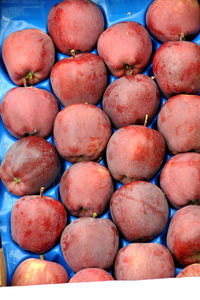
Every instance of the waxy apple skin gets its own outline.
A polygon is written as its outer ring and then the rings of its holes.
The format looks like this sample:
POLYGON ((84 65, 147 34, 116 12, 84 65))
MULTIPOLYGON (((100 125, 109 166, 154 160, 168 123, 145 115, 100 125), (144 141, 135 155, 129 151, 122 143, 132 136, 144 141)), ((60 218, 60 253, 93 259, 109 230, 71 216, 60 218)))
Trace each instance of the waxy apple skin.
POLYGON ((94 2, 86 0, 66 0, 59 3, 52 7, 49 13, 48 18, 48 29, 49 33, 53 40, 56 46, 59 51, 65 54, 70 55, 70 50, 74 50, 80 52, 88 52, 92 50, 96 45, 98 37, 104 31, 105 22, 103 14, 99 6, 94 3, 94 2))
POLYGON ((19 196, 30 194, 36 194, 40 192, 40 188, 43 187, 46 189, 50 187, 54 183, 58 177, 61 165, 59 157, 57 152, 54 146, 49 142, 39 136, 28 136, 30 137, 25 137, 17 141, 9 148, 4 157, 1 163, 0 170, 0 177, 2 181, 10 193, 19 196))
POLYGON ((49 261, 47 261, 43 259, 32 258, 28 258, 21 262, 16 269, 13 275, 11 285, 14 286, 40 285, 45 284, 51 284, 66 283, 68 280, 68 275, 66 271, 63 266, 57 263, 49 261))
POLYGON ((46 90, 33 87, 17 87, 9 90, 3 98, 1 105, 0 111, 2 119, 4 125, 11 135, 18 139, 30 135, 34 135, 36 134, 46 139, 52 132, 55 118, 59 111, 58 104, 54 96, 50 92, 46 90))
POLYGON ((114 278, 108 272, 103 269, 97 268, 85 268, 87 269, 83 269, 76 273, 69 281, 69 283, 80 282, 90 282, 103 281, 107 281, 114 280, 114 278))
POLYGON ((34 195, 20 197, 15 203, 12 209, 11 214, 11 233, 12 239, 23 249, 35 253, 41 254, 46 252, 52 248, 58 240, 62 232, 66 225, 67 219, 67 215, 64 206, 59 201, 54 198, 46 196, 34 195))
POLYGON ((92 53, 82 53, 84 54, 79 54, 74 57, 70 57, 59 60, 53 67, 50 76, 51 85, 54 92, 57 97, 63 106, 69 106, 70 104, 81 103, 87 103, 96 105, 100 100, 105 89, 107 84, 107 71, 104 63, 102 59, 98 56, 92 53))
POLYGON ((182 266, 186 266, 191 264, 200 262, 200 206, 196 205, 188 205, 176 211, 171 220, 169 226, 167 234, 167 246, 176 259, 182 266))
POLYGON ((97 46, 97 50, 99 55, 104 61, 110 71, 114 76, 119 77, 126 75, 133 74, 142 73, 147 66, 151 56, 152 50, 152 45, 150 37, 145 27, 138 23, 133 21, 127 21, 123 22, 120 22, 113 25, 106 29, 100 36, 98 40, 97 46))
POLYGON ((14 32, 7 37, 4 41, 2 47, 2 58, 11 80, 18 86, 30 85, 34 85, 42 81, 48 77, 55 60, 55 50, 53 42, 50 37, 45 33, 40 30, 36 29, 25 29, 14 32))

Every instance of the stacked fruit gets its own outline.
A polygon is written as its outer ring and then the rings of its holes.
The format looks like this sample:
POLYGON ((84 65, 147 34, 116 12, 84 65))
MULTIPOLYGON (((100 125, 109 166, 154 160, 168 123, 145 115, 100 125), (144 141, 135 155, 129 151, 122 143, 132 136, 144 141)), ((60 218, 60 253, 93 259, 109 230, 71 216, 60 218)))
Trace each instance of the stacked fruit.
POLYGON ((200 85, 200 46, 193 41, 200 31, 200 6, 197 0, 190 1, 154 0, 145 13, 147 28, 134 20, 128 20, 116 23, 106 29, 104 14, 98 5, 88 0, 64 0, 51 8, 47 22, 49 35, 37 29, 26 29, 14 32, 5 39, 2 46, 2 59, 11 80, 17 86, 9 90, 4 96, 1 103, 1 118, 6 129, 13 138, 13 142, 3 157, 0 169, 0 176, 5 188, 4 202, 7 192, 15 197, 11 207, 9 220, 12 242, 29 257, 13 266, 11 274, 13 285, 20 285, 105 280, 131 280, 175 277, 179 267, 189 266, 189 275, 199 275, 200 263, 200 209, 198 202, 200 195, 200 139, 199 135, 200 85), (51 84, 52 91, 32 86, 48 79, 51 84), (47 258, 50 251, 56 253, 50 262, 47 258), (55 54, 63 54, 64 58, 55 60, 55 54))

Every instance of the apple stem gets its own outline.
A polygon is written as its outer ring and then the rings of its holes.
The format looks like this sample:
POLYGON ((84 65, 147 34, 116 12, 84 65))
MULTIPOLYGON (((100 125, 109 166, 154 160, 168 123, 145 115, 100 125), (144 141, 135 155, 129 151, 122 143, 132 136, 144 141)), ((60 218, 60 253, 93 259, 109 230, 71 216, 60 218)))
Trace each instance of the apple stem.
POLYGON ((21 180, 20 179, 15 177, 14 180, 15 183, 17 184, 21 182, 21 180))
POLYGON ((180 36, 180 41, 185 41, 185 37, 184 33, 181 33, 180 36))
POLYGON ((76 54, 76 50, 75 49, 71 49, 70 51, 70 55, 75 58, 76 54))
POLYGON ((43 260, 44 260, 44 255, 40 255, 40 259, 43 260))
POLYGON ((146 114, 145 117, 144 126, 146 127, 148 119, 148 114, 146 114))
POLYGON ((34 79, 32 78, 34 77, 32 72, 29 72, 25 78, 23 80, 24 87, 27 87, 28 83, 29 78, 30 79, 34 79))
POLYGON ((45 188, 43 187, 41 187, 40 190, 40 197, 42 198, 45 188))
POLYGON ((153 80, 155 79, 155 76, 153 76, 149 77, 153 80))
POLYGON ((199 200, 197 198, 196 200, 192 200, 192 205, 199 205, 199 200))
POLYGON ((129 65, 130 64, 125 64, 124 66, 125 70, 125 74, 128 75, 132 75, 133 73, 133 66, 129 65))
POLYGON ((97 213, 95 211, 92 216, 94 218, 98 217, 97 216, 97 213))

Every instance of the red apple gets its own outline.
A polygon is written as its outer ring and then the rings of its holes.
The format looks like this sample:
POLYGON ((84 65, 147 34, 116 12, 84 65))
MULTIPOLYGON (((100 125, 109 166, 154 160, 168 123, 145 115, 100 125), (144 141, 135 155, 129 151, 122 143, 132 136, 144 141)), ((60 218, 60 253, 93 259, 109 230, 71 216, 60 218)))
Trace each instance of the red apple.
POLYGON ((31 252, 38 253, 44 253, 51 249, 55 244, 58 240, 62 232, 66 225, 67 219, 67 215, 64 206, 57 200, 51 197, 46 196, 40 195, 35 195, 25 196, 17 200, 14 205, 12 209, 11 216, 11 235, 13 240, 23 249, 31 252))
POLYGON ((92 50, 95 46, 98 38, 102 31, 104 30, 105 22, 103 14, 99 6, 93 2, 88 0, 66 0, 58 3, 52 7, 49 13, 48 18, 48 30, 56 46, 60 52, 70 55, 72 50, 74 52, 87 52, 92 50))
POLYGON ((94 105, 90 104, 84 104, 80 103, 78 104, 73 104, 61 110, 58 114, 55 120, 54 125, 54 137, 56 146, 58 151, 63 158, 71 162, 75 162, 87 160, 96 160, 100 158, 106 147, 108 141, 111 135, 112 128, 109 119, 105 113, 98 107, 94 105))
POLYGON ((200 91, 200 46, 194 42, 184 41, 170 41, 172 42, 167 42, 161 45, 156 52, 153 58, 153 72, 156 80, 159 86, 165 97, 169 98, 170 97, 177 94, 198 94, 200 91))
POLYGON ((200 263, 193 263, 195 264, 191 264, 183 268, 176 277, 176 278, 189 277, 200 277, 200 263))
POLYGON ((11 135, 17 138, 21 138, 25 136, 37 134, 45 138, 49 136, 52 132, 55 118, 58 113, 58 104, 54 96, 50 92, 46 90, 33 87, 17 87, 9 90, 4 97, 1 104, 1 115, 4 125, 11 135))
POLYGON ((90 282, 103 281, 107 281, 114 280, 114 279, 108 272, 103 269, 97 268, 85 268, 87 269, 83 269, 78 272, 73 276, 72 277, 69 281, 69 283, 82 282, 90 282))
POLYGON ((114 133, 109 140, 107 147, 106 153, 108 168, 115 179, 123 183, 127 183, 136 180, 148 180, 152 178, 156 173, 160 167, 164 159, 165 153, 165 143, 164 139, 161 134, 157 131, 141 125, 128 125, 130 126, 123 127, 114 132, 114 133))
POLYGON ((181 0, 177 1, 171 0, 155 0, 149 5, 146 15, 146 24, 152 35, 162 42, 178 40, 183 37, 192 36, 198 33, 200 29, 200 6, 198 0, 181 0))
POLYGON ((200 152, 200 96, 196 95, 191 95, 179 94, 168 99, 163 106, 160 111, 158 115, 157 124, 158 129, 165 139, 168 148, 171 153, 175 154, 181 152, 187 152, 191 151, 200 152))
POLYGON ((70 57, 62 59, 56 63, 52 69, 50 77, 52 88, 55 94, 62 104, 63 106, 67 106, 71 104, 78 103, 85 103, 96 104, 99 102, 102 95, 106 87, 107 81, 107 71, 103 61, 100 57, 92 53, 85 53, 83 54, 75 55, 75 57, 70 57))
POLYGON ((4 41, 2 47, 2 55, 3 61, 10 77, 13 82, 17 85, 21 86, 32 85, 36 84, 43 80, 47 78, 54 63, 55 57, 55 50, 54 45, 50 37, 45 33, 40 30, 36 29, 24 29, 11 33, 4 41))
POLYGON ((1 163, 0 170, 0 177, 2 181, 10 193, 19 196, 23 196, 23 195, 39 193, 40 189, 42 186, 46 189, 54 183, 58 176, 60 169, 60 162, 58 154, 54 146, 50 143, 44 139, 39 136, 28 136, 30 137, 25 137, 17 141, 9 148, 4 157, 1 163))
POLYGON ((157 86, 153 80, 149 77, 145 75, 141 74, 129 76, 124 76, 112 82, 107 88, 103 96, 103 102, 102 100, 103 109, 110 118, 115 128, 118 128, 133 124, 144 124, 145 118, 148 114, 148 123, 150 123, 154 117, 157 111, 160 102, 160 98, 159 93, 157 86))
POLYGON ((124 22, 120 22, 113 25, 106 29, 100 36, 98 40, 97 47, 98 53, 102 58, 106 64, 112 74, 117 77, 121 77, 121 76, 140 73, 146 68, 151 56, 152 50, 152 45, 150 37, 145 27, 138 23, 134 21, 126 21, 124 22))
POLYGON ((184 266, 195 263, 200 263, 200 254, 199 256, 200 250, 200 206, 196 205, 188 205, 176 211, 172 218, 168 228, 167 237, 167 246, 174 256, 179 263, 184 266))
POLYGON ((66 283, 68 280, 68 275, 64 267, 59 264, 55 262, 47 261, 43 259, 32 258, 28 258, 21 262, 16 269, 13 275, 11 285, 14 286, 40 285, 45 284, 51 284, 66 283))
POLYGON ((62 234, 61 239, 61 247, 62 253, 66 261, 69 266, 74 272, 78 272, 82 269, 89 268, 100 268, 108 270, 112 267, 119 245, 119 237, 118 232, 115 226, 111 220, 104 218, 81 217, 75 220, 71 223, 67 225, 62 234))
POLYGON ((62 176, 59 187, 61 199, 64 205, 67 209, 71 215, 78 216, 98 216, 102 214, 108 206, 109 201, 111 196, 113 192, 113 185, 111 175, 106 167, 96 162, 90 161, 85 161, 74 164, 66 170, 62 176))

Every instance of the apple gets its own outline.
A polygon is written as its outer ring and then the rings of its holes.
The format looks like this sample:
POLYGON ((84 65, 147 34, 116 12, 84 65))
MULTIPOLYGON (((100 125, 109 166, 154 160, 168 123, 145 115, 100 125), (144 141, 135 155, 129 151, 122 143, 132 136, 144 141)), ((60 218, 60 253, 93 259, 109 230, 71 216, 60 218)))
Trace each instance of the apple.
POLYGON ((6 187, 10 193, 19 196, 23 196, 23 195, 39 193, 40 189, 42 186, 46 189, 50 187, 54 183, 58 177, 61 165, 59 157, 57 152, 54 146, 49 142, 39 136, 35 135, 36 136, 31 136, 25 137, 15 142, 8 150, 3 158, 0 168, 0 177, 3 183, 6 187))
POLYGON ((103 269, 99 268, 87 268, 79 271, 74 275, 72 277, 69 281, 69 283, 86 282, 106 281, 114 280, 114 278, 108 272, 103 269))
POLYGON ((114 189, 113 187, 112 178, 107 168, 99 163, 92 161, 86 161, 82 162, 78 162, 69 167, 64 173, 60 181, 59 189, 62 202, 67 209, 67 210, 71 215, 80 217, 87 216, 98 216, 102 214, 108 207, 109 201, 114 189))
POLYGON ((154 37, 155 37, 162 42, 171 41, 177 41, 184 37, 190 37, 195 35, 199 32, 200 28, 200 6, 198 0, 181 0, 177 1, 171 0, 154 0, 150 5, 147 10, 146 17, 146 23, 147 27, 154 37))
POLYGON ((103 59, 111 73, 116 77, 120 77, 126 75, 141 73, 147 66, 149 62, 151 56, 152 50, 152 45, 150 37, 147 31, 144 26, 134 21, 125 21, 114 24, 105 30, 99 37, 97 45, 97 49, 99 56, 103 59))
POLYGON ((182 266, 186 266, 195 263, 200 263, 200 254, 199 256, 200 250, 200 206, 196 205, 188 205, 183 207, 176 211, 171 220, 169 226, 167 234, 167 246, 175 258, 182 266))
POLYGON ((188 152, 184 153, 180 153, 175 155, 168 160, 162 169, 160 175, 160 186, 163 191, 168 199, 172 206, 178 209, 186 205, 193 203, 199 203, 200 195, 200 180, 199 182, 200 174, 200 154, 192 152, 188 152))
POLYGON ((78 218, 68 225, 65 228, 61 236, 61 247, 62 253, 66 261, 69 266, 74 272, 78 272, 82 269, 89 268, 100 268, 108 270, 112 267, 119 245, 119 237, 118 232, 115 226, 111 220, 103 218, 84 217, 78 218))
POLYGON ((117 254, 114 266, 114 272, 116 280, 141 280, 150 279, 169 278, 174 277, 175 270, 173 258, 170 252, 164 245, 155 243, 131 243, 124 247, 119 250, 117 254))
POLYGON ((35 87, 16 87, 9 90, 3 98, 1 104, 1 108, 0 112, 4 125, 11 135, 18 139, 27 136, 36 134, 46 139, 53 131, 53 126, 55 118, 59 111, 58 104, 54 96, 48 91, 44 89, 40 89, 35 87))
POLYGON ((53 130, 56 147, 60 155, 66 160, 72 163, 75 162, 90 160, 94 161, 100 159, 101 156, 105 149, 112 132, 111 124, 109 119, 107 115, 98 107, 94 105, 90 104, 76 103, 78 104, 73 104, 61 110, 56 117, 53 130))
POLYGON ((98 56, 92 53, 85 53, 77 55, 59 60, 53 67, 50 76, 51 84, 53 91, 64 107, 71 104, 78 103, 87 103, 96 105, 99 102, 107 84, 107 71, 104 63, 102 59, 98 56))
POLYGON ((164 95, 167 98, 171 97, 177 94, 198 94, 200 91, 200 46, 194 42, 186 41, 169 41, 161 45, 156 52, 153 58, 152 69, 153 67, 153 73, 156 81, 164 95))
POLYGON ((106 89, 104 94, 102 103, 103 109, 109 117, 113 124, 115 128, 118 128, 133 124, 144 124, 145 118, 148 114, 148 123, 151 123, 156 113, 160 103, 160 97, 157 85, 151 78, 143 74, 124 76, 112 82, 106 89))
POLYGON ((115 131, 109 140, 106 151, 106 155, 108 167, 109 170, 114 179, 123 183, 128 183, 132 181, 139 180, 148 180, 152 178, 160 168, 165 156, 165 142, 163 137, 158 131, 145 126, 139 125, 130 125, 121 128, 115 131))
POLYGON ((53 284, 66 283, 68 280, 68 275, 66 271, 63 266, 55 262, 49 261, 42 259, 32 258, 28 258, 21 262, 17 267, 13 275, 11 285, 14 286, 40 285, 45 284, 53 284))
POLYGON ((185 267, 180 271, 176 277, 176 278, 189 277, 200 277, 200 263, 193 263, 195 264, 191 264, 185 267))
POLYGON ((156 237, 163 232, 164 229, 167 224, 169 213, 169 209, 167 200, 164 194, 159 187, 150 182, 140 181, 134 181, 126 184, 122 186, 114 192, 111 198, 110 203, 110 210, 111 216, 113 221, 124 238, 129 241, 134 242, 145 242, 153 240, 156 237))
POLYGON ((46 196, 43 195, 43 189, 41 189, 40 195, 32 195, 24 196, 18 199, 15 203, 12 209, 11 214, 11 236, 14 241, 23 249, 31 252, 40 254, 49 251, 55 244, 58 240, 62 232, 66 225, 67 219, 67 215, 64 206, 59 201, 52 197, 46 196))
POLYGON ((13 81, 13 83, 19 86, 23 86, 34 85, 42 81, 48 77, 55 60, 55 50, 53 42, 49 35, 40 30, 36 29, 25 29, 14 32, 7 36, 3 43, 2 48, 2 58, 11 80, 13 81))
POLYGON ((170 152, 174 154, 182 152, 187 152, 191 151, 200 152, 200 95, 193 95, 179 94, 168 99, 163 106, 160 111, 158 115, 157 121, 157 125, 158 131, 162 134, 165 139, 168 148, 170 152))
POLYGON ((47 26, 48 24, 48 31, 54 42, 56 46, 59 51, 68 55, 79 52, 88 52, 92 50, 96 45, 99 35, 103 32, 105 24, 104 16, 99 6, 93 2, 88 0, 66 0, 60 2, 53 6, 49 12, 48 17, 47 26))

